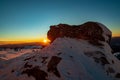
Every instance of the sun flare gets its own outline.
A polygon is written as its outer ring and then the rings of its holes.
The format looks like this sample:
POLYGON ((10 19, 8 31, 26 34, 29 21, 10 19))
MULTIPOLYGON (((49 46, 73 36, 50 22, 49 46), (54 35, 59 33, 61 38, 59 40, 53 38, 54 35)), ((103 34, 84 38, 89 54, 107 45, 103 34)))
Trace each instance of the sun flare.
POLYGON ((50 42, 50 40, 46 38, 45 39, 44 38, 42 42, 45 44, 49 44, 50 42))
POLYGON ((47 39, 44 39, 43 42, 46 43, 48 42, 47 39))

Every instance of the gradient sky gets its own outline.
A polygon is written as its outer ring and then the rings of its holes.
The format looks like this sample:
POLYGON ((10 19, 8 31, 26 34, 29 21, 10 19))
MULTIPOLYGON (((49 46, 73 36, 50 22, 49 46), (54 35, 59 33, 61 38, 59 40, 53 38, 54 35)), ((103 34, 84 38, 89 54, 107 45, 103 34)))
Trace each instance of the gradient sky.
POLYGON ((52 25, 61 23, 72 24, 81 24, 88 21, 95 21, 100 22, 107 26, 113 33, 114 36, 120 36, 120 0, 0 0, 0 41, 4 41, 11 40, 9 41, 20 40, 32 40, 37 39, 37 40, 41 38, 46 37, 47 31, 49 30, 49 26, 52 25))

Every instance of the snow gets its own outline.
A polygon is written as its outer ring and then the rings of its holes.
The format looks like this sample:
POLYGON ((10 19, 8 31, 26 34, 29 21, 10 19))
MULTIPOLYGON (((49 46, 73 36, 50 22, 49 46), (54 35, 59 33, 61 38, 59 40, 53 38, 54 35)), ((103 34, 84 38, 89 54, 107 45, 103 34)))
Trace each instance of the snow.
POLYGON ((118 58, 120 61, 120 52, 116 52, 115 54, 114 52, 114 56, 118 58))
POLYGON ((7 49, 9 50, 1 51, 0 52, 0 58, 6 60, 7 60, 18 57, 22 55, 27 53, 32 52, 32 49, 23 49, 19 51, 15 51, 12 49, 7 49))
POLYGON ((117 52, 113 54, 116 55, 114 56, 120 55, 120 52, 117 52))
MULTIPOLYGON (((55 51, 56 50, 62 49, 60 51, 64 53, 64 55, 62 57, 65 59, 67 59, 67 61, 65 60, 62 65, 62 62, 61 65, 61 69, 59 69, 63 72, 65 72, 62 74, 66 73, 69 68, 69 67, 73 67, 69 69, 73 69, 72 70, 71 73, 72 71, 74 75, 71 76, 73 76, 75 80, 102 80, 100 79, 105 80, 109 78, 106 75, 105 77, 105 72, 101 70, 102 69, 98 66, 100 65, 93 65, 96 63, 91 63, 91 61, 94 61, 85 56, 84 53, 86 51, 90 52, 91 51, 98 51, 102 50, 98 48, 89 44, 89 43, 84 40, 78 40, 66 38, 63 39, 59 38, 57 40, 56 39, 52 45, 51 43, 52 48, 54 44, 55 51), (69 56, 70 55, 76 58, 74 58, 74 63, 71 62, 71 59, 68 58, 69 56), (82 77, 78 76, 82 74, 83 75, 82 77), (70 45, 72 48, 74 49, 70 49, 70 45), (65 67, 68 67, 64 69, 63 69, 65 65, 65 67), (92 77, 89 76, 94 76, 94 78, 92 77), (80 67, 80 72, 79 70, 80 67), (74 73, 77 72, 76 74, 74 73), (100 73, 98 74, 95 73, 100 73), (58 42, 60 43, 57 43, 58 42), (83 64, 80 64, 81 63, 83 64)), ((50 49, 46 48, 48 49, 43 51, 47 51, 50 49)), ((58 51, 54 52, 57 53, 57 52, 58 51)), ((110 78, 109 80, 111 80, 110 78)))
MULTIPOLYGON (((44 48, 41 50, 33 51, 30 49, 26 51, 20 52, 19 58, 18 56, 11 59, 11 57, 9 58, 7 57, 8 60, 7 61, 3 61, 4 63, 4 67, 0 68, 0 79, 3 80, 35 80, 35 77, 31 76, 29 76, 26 74, 21 74, 23 70, 29 69, 31 68, 26 68, 24 67, 25 63, 29 63, 27 64, 32 65, 32 67, 39 66, 41 70, 45 71, 48 75, 47 79, 50 80, 120 80, 114 77, 116 73, 120 73, 120 67, 119 69, 120 63, 120 61, 111 53, 111 49, 107 42, 103 42, 104 46, 101 47, 92 45, 86 40, 78 39, 74 39, 65 37, 63 38, 58 38, 52 43, 48 46, 44 48), (48 66, 47 66, 53 55, 61 58, 61 60, 58 64, 57 67, 59 74, 60 72, 61 77, 57 77, 54 73, 55 72, 48 72, 47 70, 48 66), (100 61, 99 63, 97 63, 95 62, 94 57, 99 58, 103 56, 103 55, 95 53, 96 52, 100 52, 104 54, 106 59, 108 60, 109 64, 101 65, 100 61), (107 74, 106 70, 107 72, 108 67, 109 67, 113 68, 115 72, 107 74), (46 63, 42 63, 43 59, 42 58, 47 56, 46 63), (16 70, 13 72, 11 72, 11 70, 16 70), (114 61, 114 64, 111 62, 114 61)), ((10 56, 10 52, 4 52, 4 51, 0 53, 3 54, 9 54, 10 56)))

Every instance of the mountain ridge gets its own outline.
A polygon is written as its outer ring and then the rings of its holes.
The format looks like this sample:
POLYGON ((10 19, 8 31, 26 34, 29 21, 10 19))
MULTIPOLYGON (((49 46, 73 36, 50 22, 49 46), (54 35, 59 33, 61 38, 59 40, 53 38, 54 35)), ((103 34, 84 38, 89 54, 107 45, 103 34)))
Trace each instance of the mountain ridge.
MULTIPOLYGON (((17 58, 9 60, 5 62, 1 65, 0 63, 0 79, 5 80, 9 80, 7 79, 14 80, 119 80, 120 78, 120 70, 119 65, 120 67, 120 61, 112 54, 112 50, 109 44, 110 37, 108 35, 112 36, 111 35, 111 30, 110 32, 107 28, 108 32, 104 32, 106 29, 106 28, 103 27, 105 26, 99 25, 99 27, 102 27, 103 33, 99 34, 103 36, 104 40, 97 38, 98 43, 96 44, 92 44, 89 40, 89 38, 88 34, 85 33, 84 35, 87 35, 87 39, 85 38, 76 38, 76 36, 73 38, 74 35, 71 37, 69 37, 68 33, 65 34, 61 37, 54 35, 53 36, 54 40, 51 43, 51 44, 38 51, 34 51, 30 52, 26 55, 23 55, 17 58), (101 44, 103 45, 98 45, 99 42, 101 44)), ((48 32, 48 37, 50 40, 49 36, 53 34, 49 31, 48 32)), ((95 35, 90 35, 90 37, 93 36, 95 35)), ((72 33, 73 35, 75 31, 72 33)), ((87 31, 87 29, 84 30, 87 31)), ((92 30, 90 29, 92 33, 92 30)))

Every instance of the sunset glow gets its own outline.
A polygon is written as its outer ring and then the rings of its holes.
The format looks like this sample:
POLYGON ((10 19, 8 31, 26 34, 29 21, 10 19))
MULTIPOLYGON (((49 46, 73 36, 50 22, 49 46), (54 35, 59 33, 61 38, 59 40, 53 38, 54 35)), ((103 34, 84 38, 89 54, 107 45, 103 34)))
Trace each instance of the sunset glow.
POLYGON ((120 36, 119 32, 118 34, 112 34, 112 37, 120 37, 120 36))
POLYGON ((46 43, 47 43, 47 39, 44 39, 43 42, 46 43))
POLYGON ((78 25, 85 22, 90 21, 100 22, 101 23, 105 25, 112 31, 112 35, 113 37, 117 37, 120 36, 120 20, 119 16, 120 10, 119 0, 115 0, 114 5, 112 1, 102 0, 96 0, 91 1, 81 0, 74 1, 70 0, 69 2, 65 0, 66 1, 56 0, 52 0, 54 1, 48 0, 49 1, 39 0, 35 1, 33 0, 27 1, 29 0, 11 0, 13 1, 7 0, 0 0, 0 6, 1 10, 0 17, 0 41, 4 41, 23 42, 41 42, 46 43, 50 41, 48 40, 44 40, 46 37, 50 26, 53 25, 57 24, 64 23, 72 25, 78 25), (94 4, 98 4, 99 5, 94 5, 94 4))
POLYGON ((46 46, 50 44, 50 40, 46 38, 41 38, 39 42, 43 45, 46 46))

